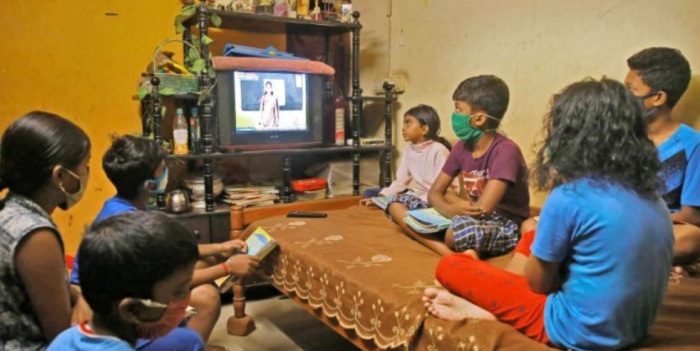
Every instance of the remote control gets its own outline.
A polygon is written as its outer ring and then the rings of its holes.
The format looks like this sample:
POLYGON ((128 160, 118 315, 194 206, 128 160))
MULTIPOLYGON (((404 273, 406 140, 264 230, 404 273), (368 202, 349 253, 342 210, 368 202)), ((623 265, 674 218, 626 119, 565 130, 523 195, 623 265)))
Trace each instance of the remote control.
POLYGON ((288 218, 326 218, 327 214, 326 213, 322 213, 304 212, 292 211, 294 212, 289 212, 287 215, 288 218))

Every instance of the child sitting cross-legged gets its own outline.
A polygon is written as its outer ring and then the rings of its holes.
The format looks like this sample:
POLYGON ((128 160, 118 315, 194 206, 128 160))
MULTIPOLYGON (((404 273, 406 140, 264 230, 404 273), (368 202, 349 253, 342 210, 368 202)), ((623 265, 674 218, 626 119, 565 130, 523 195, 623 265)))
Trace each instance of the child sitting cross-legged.
MULTIPOLYGON (((84 322, 61 333, 49 346, 48 351, 134 350, 138 339, 154 339, 170 334, 185 317, 190 297, 190 284, 199 254, 196 242, 192 236, 178 221, 160 213, 129 212, 106 219, 89 228, 80 246, 82 268, 79 272, 83 297, 93 310, 93 318, 88 322, 84 322)), ((202 350, 205 346, 200 338, 199 343, 191 346, 190 350, 202 350)), ((199 338, 194 331, 185 331, 199 338)))
MULTIPOLYGON (((447 140, 440 136, 440 121, 438 113, 433 107, 421 104, 410 109, 404 114, 402 132, 403 139, 410 144, 404 147, 399 167, 396 174, 396 179, 387 187, 380 190, 369 189, 365 191, 365 197, 378 196, 390 197, 389 202, 401 204, 410 209, 427 207, 427 193, 443 166, 449 154, 451 146, 447 140)), ((368 198, 361 203, 370 203, 368 198)))
MULTIPOLYGON (((467 79, 460 83, 453 95, 455 110, 452 116, 452 127, 460 140, 454 147, 428 193, 428 203, 445 217, 452 219, 452 225, 444 234, 430 235, 418 234, 402 221, 396 221, 408 235, 441 255, 469 250, 472 255, 494 255, 505 254, 513 249, 519 237, 518 225, 529 215, 529 194, 527 184, 527 171, 521 151, 515 143, 496 131, 507 109, 509 101, 509 91, 507 86, 500 78, 490 75, 484 75, 467 79), (464 185, 460 187, 460 197, 448 191, 456 178, 464 185)), ((406 207, 393 203, 389 208, 389 214, 394 218, 404 218, 406 207)))
POLYGON ((654 145, 647 137, 647 123, 635 98, 620 82, 603 78, 599 81, 588 80, 570 85, 556 97, 545 121, 544 142, 537 154, 532 175, 539 190, 552 190, 544 204, 536 230, 525 233, 516 248, 514 257, 521 256, 520 267, 510 264, 510 272, 463 254, 455 254, 442 258, 436 270, 437 279, 449 292, 430 288, 425 290, 423 300, 429 312, 442 319, 461 320, 469 318, 499 320, 510 325, 530 338, 559 348, 577 350, 614 350, 626 348, 648 335, 666 291, 673 254, 673 230, 665 203, 657 193, 659 163, 654 145))

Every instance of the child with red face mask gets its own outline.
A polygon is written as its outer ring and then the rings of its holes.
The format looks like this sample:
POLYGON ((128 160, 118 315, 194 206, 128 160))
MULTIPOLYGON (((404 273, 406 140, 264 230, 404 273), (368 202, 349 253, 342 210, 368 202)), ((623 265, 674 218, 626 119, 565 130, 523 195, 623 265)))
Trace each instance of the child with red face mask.
POLYGON ((112 216, 92 226, 85 235, 80 247, 82 267, 79 273, 83 296, 94 312, 93 318, 61 333, 47 350, 110 350, 114 351, 133 350, 138 339, 156 339, 166 335, 182 334, 183 340, 195 340, 192 350, 204 350, 204 343, 196 332, 179 326, 185 318, 190 296, 190 283, 199 255, 197 244, 192 236, 178 221, 163 214, 135 211, 112 216))

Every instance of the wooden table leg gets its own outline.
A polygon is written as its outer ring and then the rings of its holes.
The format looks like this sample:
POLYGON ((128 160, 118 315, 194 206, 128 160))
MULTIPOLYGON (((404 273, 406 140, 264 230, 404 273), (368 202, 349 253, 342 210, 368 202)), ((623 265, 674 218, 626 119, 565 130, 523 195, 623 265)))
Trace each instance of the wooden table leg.
MULTIPOLYGON (((233 292, 233 303, 234 315, 229 318, 227 322, 227 332, 232 335, 239 336, 246 336, 255 330, 255 324, 251 316, 246 315, 245 310, 246 299, 245 294, 245 278, 241 277, 235 281, 232 288, 233 292)), ((238 239, 243 240, 242 236, 244 227, 243 222, 243 207, 239 206, 232 206, 232 224, 231 239, 238 239)))
POLYGON ((227 332, 232 335, 239 336, 246 336, 255 330, 255 324, 251 316, 246 315, 245 310, 246 299, 245 294, 245 278, 239 278, 232 287, 234 296, 233 299, 233 303, 234 315, 229 318, 227 322, 227 332))

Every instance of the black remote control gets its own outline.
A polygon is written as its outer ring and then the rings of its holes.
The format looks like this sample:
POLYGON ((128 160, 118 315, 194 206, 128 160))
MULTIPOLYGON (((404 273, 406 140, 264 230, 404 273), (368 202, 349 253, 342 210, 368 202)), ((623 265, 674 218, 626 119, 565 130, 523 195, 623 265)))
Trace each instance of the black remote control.
POLYGON ((288 218, 326 218, 328 214, 324 213, 304 212, 292 211, 294 212, 289 212, 287 215, 288 218))

